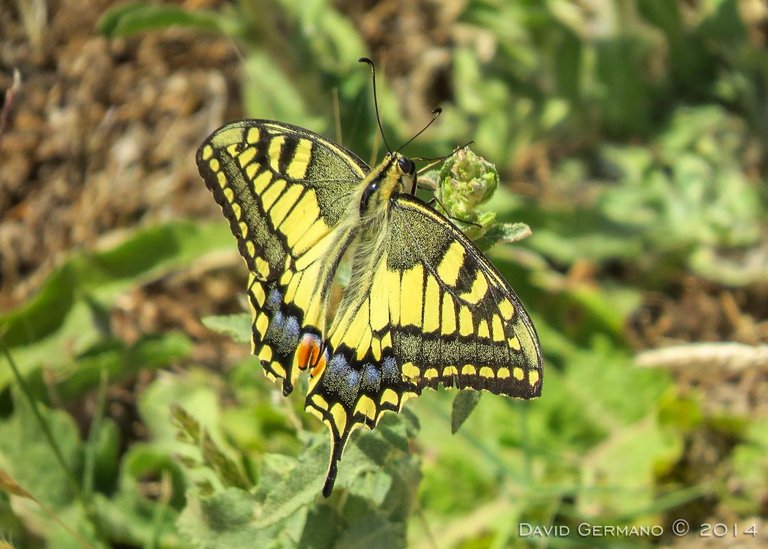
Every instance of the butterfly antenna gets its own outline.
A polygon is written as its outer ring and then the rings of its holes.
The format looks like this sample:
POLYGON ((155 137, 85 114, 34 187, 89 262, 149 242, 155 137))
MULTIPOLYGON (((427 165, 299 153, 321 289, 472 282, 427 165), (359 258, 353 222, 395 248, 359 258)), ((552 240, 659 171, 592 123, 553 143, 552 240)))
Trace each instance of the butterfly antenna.
POLYGON ((383 140, 387 149, 391 154, 392 150, 388 143, 383 129, 379 112, 376 81, 376 75, 374 62, 369 57, 361 57, 358 61, 363 63, 367 63, 371 70, 375 111, 377 123, 383 140))
POLYGON ((423 128, 404 144, 400 146, 397 150, 399 152, 412 142, 432 125, 442 112, 442 108, 438 107, 432 110, 433 117, 423 128))

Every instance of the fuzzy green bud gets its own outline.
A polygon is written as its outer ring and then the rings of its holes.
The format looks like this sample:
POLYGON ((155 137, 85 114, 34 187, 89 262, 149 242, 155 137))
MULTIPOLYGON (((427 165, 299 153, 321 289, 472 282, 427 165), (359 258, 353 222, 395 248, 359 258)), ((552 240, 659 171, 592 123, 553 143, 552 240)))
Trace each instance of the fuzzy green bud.
POLYGON ((451 216, 466 222, 477 222, 479 217, 477 207, 489 200, 499 184, 499 175, 494 165, 465 147, 457 151, 444 162, 440 169, 438 179, 438 195, 451 216))

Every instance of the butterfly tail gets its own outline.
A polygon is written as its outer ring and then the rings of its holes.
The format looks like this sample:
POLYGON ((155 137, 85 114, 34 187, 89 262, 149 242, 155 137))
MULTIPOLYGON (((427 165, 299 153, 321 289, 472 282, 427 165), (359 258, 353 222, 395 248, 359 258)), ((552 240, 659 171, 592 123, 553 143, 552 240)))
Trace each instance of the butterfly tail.
POLYGON ((342 456, 344 448, 346 445, 349 433, 347 432, 337 437, 331 429, 331 451, 329 461, 329 465, 325 481, 322 492, 324 497, 326 498, 330 497, 334 487, 338 470, 338 464, 342 456))

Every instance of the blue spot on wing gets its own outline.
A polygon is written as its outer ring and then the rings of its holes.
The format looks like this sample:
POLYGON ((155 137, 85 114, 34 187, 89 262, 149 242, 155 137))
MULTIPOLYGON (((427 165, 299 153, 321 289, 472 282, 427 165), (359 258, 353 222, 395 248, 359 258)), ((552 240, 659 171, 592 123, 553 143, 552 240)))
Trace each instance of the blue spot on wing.
POLYGON ((345 391, 343 395, 345 403, 350 407, 354 405, 360 388, 360 372, 351 368, 347 375, 346 381, 347 391, 345 391))
POLYGON ((360 385, 363 392, 371 394, 376 394, 379 392, 381 384, 381 373, 375 365, 368 363, 363 368, 361 384, 360 385))
POLYGON ((278 311, 280 304, 282 300, 282 294, 278 289, 274 288, 270 291, 266 301, 265 306, 268 310, 274 312, 278 311))
POLYGON ((298 319, 294 316, 285 316, 282 311, 277 310, 271 319, 264 339, 268 343, 273 346, 286 362, 293 354, 298 344, 301 328, 298 319))
POLYGON ((322 378, 323 386, 333 390, 340 385, 346 376, 346 373, 349 369, 349 365, 345 357, 340 354, 336 354, 329 361, 322 378))
POLYGON ((381 374, 383 379, 387 384, 398 385, 401 380, 401 373, 393 356, 387 356, 382 359, 381 374))
POLYGON ((352 408, 354 405, 361 386, 361 372, 351 366, 346 357, 342 353, 337 353, 332 356, 323 374, 321 383, 323 389, 326 394, 342 403, 348 408, 352 408))
POLYGON ((267 335, 273 334, 278 331, 281 330, 285 321, 285 317, 281 311, 276 311, 270 321, 269 326, 267 331, 267 335))

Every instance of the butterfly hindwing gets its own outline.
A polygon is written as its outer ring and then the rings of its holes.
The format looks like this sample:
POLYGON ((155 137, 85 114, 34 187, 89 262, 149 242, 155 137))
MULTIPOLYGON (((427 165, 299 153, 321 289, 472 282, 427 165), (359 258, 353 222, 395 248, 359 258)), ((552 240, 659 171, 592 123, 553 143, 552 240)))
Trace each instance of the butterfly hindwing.
POLYGON ((283 392, 291 392, 299 368, 304 368, 313 362, 319 353, 322 345, 328 296, 336 267, 349 243, 352 232, 346 217, 350 196, 370 168, 352 153, 316 134, 295 126, 264 120, 246 120, 227 125, 212 134, 199 149, 197 159, 200 172, 226 216, 249 270, 248 296, 253 314, 253 350, 260 358, 268 377, 283 379, 283 392))

